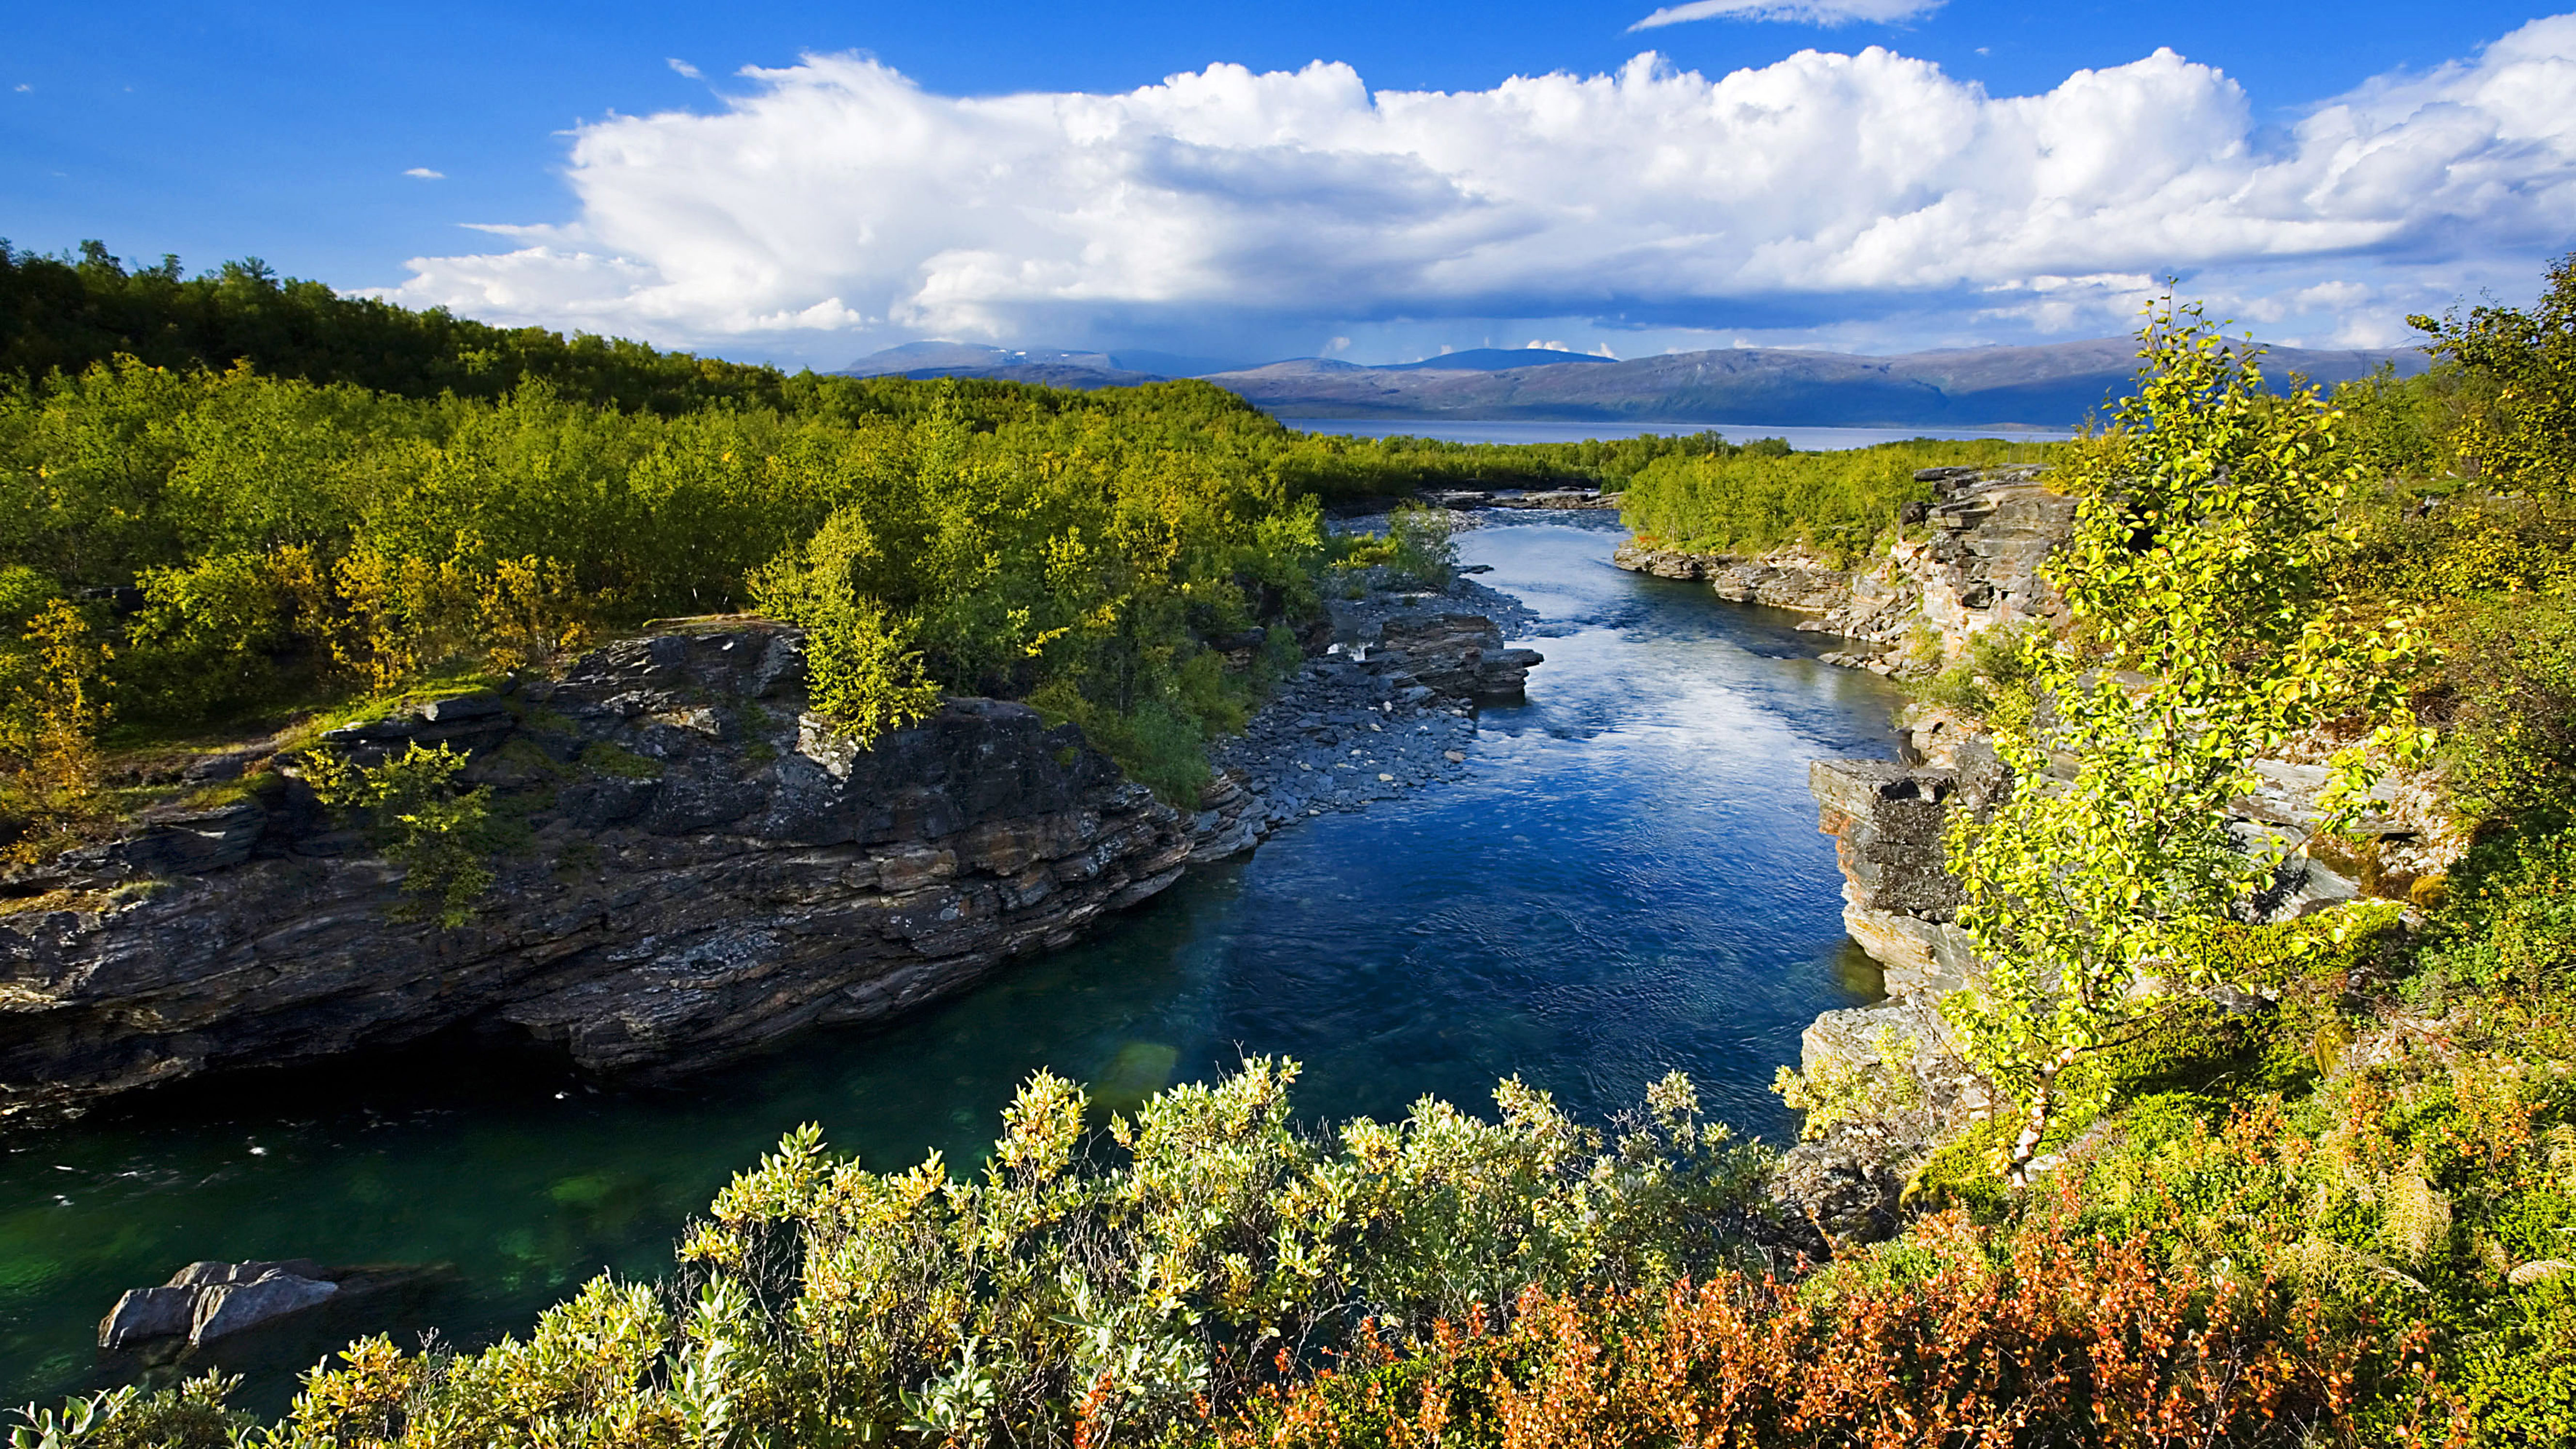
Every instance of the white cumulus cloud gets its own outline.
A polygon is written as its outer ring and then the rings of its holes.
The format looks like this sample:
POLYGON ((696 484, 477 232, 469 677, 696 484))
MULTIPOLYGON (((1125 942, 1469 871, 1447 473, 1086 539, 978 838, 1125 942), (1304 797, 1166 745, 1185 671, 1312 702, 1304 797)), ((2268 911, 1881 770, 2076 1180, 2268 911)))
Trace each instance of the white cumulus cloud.
POLYGON ((702 73, 696 66, 680 58, 666 58, 666 65, 674 72, 688 79, 702 79, 702 73))
POLYGON ((408 177, 431 180, 445 179, 444 173, 427 167, 413 167, 405 170, 403 174, 408 177))
POLYGON ((1691 0, 1687 3, 1659 8, 1628 28, 1633 31, 1707 19, 1784 22, 1834 26, 1857 22, 1892 24, 1935 12, 1946 0, 1691 0))
POLYGON ((1682 332, 1949 341, 2122 329, 2140 297, 2177 272, 2197 294, 2274 313, 2318 343, 2357 304, 2392 316, 2492 284, 2517 286, 2576 233, 2576 15, 2534 21, 2467 59, 2369 84, 2280 131, 2258 130, 2250 98, 2226 75, 2165 50, 2116 68, 2079 71, 2042 95, 2000 96, 1891 50, 1812 51, 1712 79, 1642 54, 1614 74, 1529 76, 1468 92, 1374 91, 1346 64, 1267 74, 1223 64, 1127 92, 944 97, 863 56, 825 56, 743 73, 751 87, 716 110, 609 117, 575 133, 568 171, 579 213, 562 224, 489 227, 516 249, 413 260, 410 280, 382 295, 493 318, 626 333, 681 344, 845 356, 847 342, 933 336, 1053 345, 1215 343, 1244 356, 1425 318, 1598 342, 1605 327, 1658 347, 1682 332))

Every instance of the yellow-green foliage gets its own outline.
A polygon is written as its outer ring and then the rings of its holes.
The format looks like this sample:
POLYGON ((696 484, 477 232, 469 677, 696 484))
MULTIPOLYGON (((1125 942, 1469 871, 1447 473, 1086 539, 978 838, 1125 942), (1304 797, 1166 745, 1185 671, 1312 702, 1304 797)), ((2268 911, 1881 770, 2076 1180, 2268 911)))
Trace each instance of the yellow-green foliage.
POLYGON ((2037 666, 2031 650, 2048 646, 2045 627, 2037 624, 1989 629, 1970 635, 1966 655, 1951 666, 1910 686, 1916 698, 1954 710, 1997 731, 2019 731, 2029 727, 2037 708, 2037 666))
MULTIPOLYGON (((1078 394, 993 382, 795 377, 592 338, 565 339, 348 301, 247 265, 188 282, 171 267, 134 272, 95 246, 75 262, 0 251, 0 288, 49 298, 0 354, 0 611, 21 625, 43 601, 89 589, 138 590, 141 607, 120 619, 110 673, 127 727, 165 734, 355 692, 391 693, 442 671, 547 667, 604 629, 760 605, 808 626, 820 702, 863 738, 918 717, 940 690, 1036 699, 1176 797, 1204 774, 1203 739, 1242 717, 1274 661, 1207 644, 1312 617, 1324 552, 1317 497, 1391 496, 1429 483, 1620 483, 1655 461, 1755 454, 1708 434, 1515 448, 1298 434, 1215 386, 1186 382, 1078 394)), ((1404 568, 1439 584, 1447 555, 1435 538, 1406 535, 1404 568)))
POLYGON ((2489 304, 2437 320, 2420 315, 2409 323, 2433 336, 2429 348, 2455 365, 2466 383, 2463 400, 2446 440, 2454 473, 2478 478, 2491 490, 2540 498, 2565 498, 2576 485, 2576 253, 2551 264, 2540 299, 2530 311, 2489 304))
POLYGON ((2348 513, 2354 532, 2354 548, 2338 567, 2349 590, 2390 600, 2430 605, 2489 595, 2563 594, 2576 584, 2576 515, 2527 500, 2499 498, 2464 489, 2445 493, 2391 488, 2359 501, 2348 513))
POLYGON ((2448 446, 2464 402, 2463 375, 2458 367, 2446 364, 2401 380, 2392 364, 2384 363, 2369 376, 2334 387, 2330 404, 2345 418, 2337 440, 2345 456, 2361 468, 2366 478, 2421 482, 2448 476, 2453 460, 2448 446))
POLYGON ((2452 808, 2473 822, 2532 812, 2564 812, 2576 805, 2576 603, 2576 518, 2564 506, 2457 491, 2447 495, 2390 490, 2355 509, 2356 550, 2340 565, 2341 587, 2353 595, 2406 603, 2422 610, 2438 654, 2436 665, 2415 683, 2434 717, 2446 724, 2444 781, 2452 808))
POLYGON ((1345 570, 1384 566, 1399 580, 1434 590, 1445 589, 1453 579, 1459 561, 1450 518, 1446 511, 1405 502, 1390 510, 1386 534, 1342 538, 1337 564, 1345 570))
POLYGON ((430 917, 449 927, 464 924, 495 876, 486 859, 490 849, 488 799, 482 790, 456 790, 453 779, 468 761, 443 743, 428 750, 416 743, 373 767, 357 765, 322 749, 304 756, 304 772, 318 799, 366 823, 387 859, 405 869, 403 888, 430 917))
MULTIPOLYGON (((1987 967, 1973 988, 1944 1002, 1974 1064, 2028 1110, 2015 1171, 2046 1134, 2057 1073, 2131 1033, 2159 996, 2210 980, 2210 965, 2188 947, 2269 879, 2275 859, 2239 845, 2230 831, 2231 803, 2254 785, 2249 761, 2334 719, 2372 728, 2381 751, 2418 759, 2430 745, 2405 708, 2404 690, 2423 647, 2412 618, 2372 612, 2335 595, 2333 565, 2345 541, 2335 519, 2350 473, 2331 463, 2334 418, 2309 392, 2278 400, 2265 393, 2253 361, 2190 308, 2165 303, 2149 316, 2139 398, 2123 407, 2116 425, 2071 447, 2062 477, 2081 499, 2072 540, 2048 565, 2092 652, 2067 641, 2028 653, 2051 704, 2048 724, 1996 733, 1996 751, 2026 783, 1985 817, 1954 814, 1946 854, 1967 898, 1958 920, 1987 967), (2073 757, 2071 778, 2048 780, 2057 757, 2073 757)), ((2328 822, 2354 815, 2386 757, 2351 748, 2334 755, 2328 822)))
POLYGON ((10 1430, 10 1449, 233 1449, 257 1424, 251 1415, 226 1408, 224 1402, 241 1380, 211 1371, 150 1394, 130 1385, 70 1401, 57 1410, 28 1406, 18 1412, 24 1422, 10 1430))
POLYGON ((2089 1216, 2107 1232, 2148 1232, 2202 1256, 2223 1256, 2249 1274, 2268 1274, 2308 1296, 2372 1307, 2385 1319, 2420 1318, 2458 1407, 2489 1443, 2560 1443, 2576 1425, 2576 1373, 2565 1353, 2576 1319, 2558 1268, 2576 1224, 2575 1135, 2569 1130, 2567 997, 2495 1001, 2426 1032, 2381 1032, 2371 1063, 2333 1075, 2314 1097, 2287 1100, 2258 1094, 2144 1098, 2127 1106, 2101 1164, 2084 1182, 2089 1216))
POLYGON ((1348 1122, 1330 1139, 1291 1126, 1292 1063, 1257 1059, 1217 1083, 1170 1088, 1112 1121, 1107 1141, 1086 1145, 1086 1096, 1079 1086, 1041 1072, 1021 1092, 982 1171, 960 1178, 938 1157, 886 1174, 828 1154, 810 1125, 726 1188, 680 1249, 685 1275, 663 1291, 602 1278, 544 1316, 529 1337, 461 1356, 403 1353, 381 1337, 358 1342, 310 1374, 276 1440, 284 1446, 558 1444, 1159 1443, 1196 1438, 1208 1419, 1375 1313, 1384 1332, 1430 1338, 1441 1324, 1503 1314, 1527 1285, 1656 1284, 1726 1268, 1735 1249, 1717 1230, 1751 1210, 1760 1159, 1702 1120, 1687 1078, 1658 1082, 1630 1130, 1609 1146, 1517 1080, 1496 1090, 1499 1120, 1485 1121, 1428 1098, 1403 1123, 1348 1122))
POLYGON ((2576 833, 2567 829, 2565 815, 2554 809, 2541 817, 2559 827, 2553 830, 2500 830, 2480 840, 2448 881, 2449 906, 2434 921, 2429 963, 2449 979, 2484 989, 2557 991, 2576 978, 2576 833))
POLYGON ((116 657, 91 615, 59 597, 45 604, 27 623, 21 648, 0 653, 0 760, 7 765, 11 811, 65 812, 75 810, 99 787, 96 733, 109 713, 107 669, 116 657))
POLYGON ((1641 539, 1685 550, 1743 555, 1803 542, 1837 563, 1857 557, 1894 528, 1903 504, 1932 498, 1931 486, 1914 481, 1915 471, 1936 466, 2041 463, 2050 454, 2047 446, 1997 441, 1945 442, 1918 440, 1825 454, 1749 449, 1730 455, 1664 458, 1648 465, 1629 482, 1622 503, 1622 519, 1641 539))
POLYGON ((1824 1139, 1839 1125, 1861 1119, 1885 1120, 1922 1108, 1925 1100, 1921 1080, 1913 1069, 1914 1046, 1911 1038, 1883 1025, 1872 1040, 1872 1058, 1865 1062, 1827 1062, 1810 1072, 1782 1066, 1775 1073, 1772 1089, 1788 1107, 1801 1114, 1801 1138, 1808 1140, 1824 1139))
POLYGON ((907 385, 909 392, 808 378, 781 393, 784 408, 633 415, 570 401, 535 383, 490 402, 410 399, 253 373, 166 373, 130 361, 0 391, 0 552, 8 599, 134 583, 143 600, 119 644, 113 675, 138 722, 182 725, 272 700, 297 678, 325 675, 328 689, 388 692, 442 669, 548 666, 604 625, 767 602, 817 629, 817 682, 863 733, 914 718, 932 686, 1016 696, 1061 684, 1105 717, 1166 716, 1192 735, 1228 716, 1251 682, 1211 692, 1191 681, 1204 641, 1312 608, 1322 537, 1317 513, 1279 481, 1281 456, 1308 445, 1230 395, 1194 383, 1135 389, 1107 399, 1029 389, 907 385))
POLYGON ((872 746, 883 733, 919 721, 936 708, 940 692, 927 676, 907 623, 891 618, 881 604, 856 592, 851 579, 857 548, 873 549, 862 521, 848 512, 835 514, 799 554, 784 555, 753 580, 754 597, 765 614, 804 626, 811 696, 817 709, 863 746, 872 746))

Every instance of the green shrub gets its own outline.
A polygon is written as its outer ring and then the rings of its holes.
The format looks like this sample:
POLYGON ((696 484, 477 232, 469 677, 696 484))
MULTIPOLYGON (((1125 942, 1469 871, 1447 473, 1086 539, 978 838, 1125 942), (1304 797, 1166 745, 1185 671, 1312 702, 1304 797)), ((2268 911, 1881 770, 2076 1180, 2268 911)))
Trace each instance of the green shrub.
POLYGON ((2558 990, 2576 978, 2576 828, 2493 832, 2477 841, 2460 867, 2449 874, 2447 905, 2436 916, 2424 960, 2436 979, 2487 989, 2558 990))
POLYGON ((1257 1059, 1219 1082, 1163 1090, 1086 1147, 1086 1094, 1042 1072, 1019 1093, 983 1171, 960 1179, 939 1157, 887 1174, 826 1154, 817 1128, 802 1128, 727 1187, 681 1247, 685 1276, 662 1292, 601 1278, 543 1318, 529 1338, 446 1360, 364 1340, 309 1377, 285 1427, 289 1444, 447 1446, 515 1442, 758 1443, 1175 1443, 1203 1438, 1209 1420, 1356 1332, 1423 1342, 1470 1318, 1500 1321, 1529 1285, 1570 1293, 1586 1283, 1651 1287, 1735 1266, 1728 1226, 1753 1211, 1761 1159, 1703 1121, 1687 1079, 1667 1077, 1615 1143, 1568 1120, 1544 1094, 1510 1081, 1497 1088, 1498 1122, 1425 1099, 1404 1123, 1350 1122, 1329 1138, 1291 1125, 1293 1064, 1257 1059))
POLYGON ((1159 700, 1140 701, 1124 711, 1108 709, 1086 698, 1072 681, 1058 681, 1039 688, 1027 700, 1052 723, 1073 722, 1092 745, 1116 760, 1127 773, 1168 803, 1195 810, 1200 793, 1211 778, 1201 725, 1183 712, 1159 700))
POLYGON ((2540 498, 2566 498, 2576 487, 2576 253, 2569 253, 2548 266, 2545 286, 2530 312, 2490 303, 2472 308, 2465 319, 2455 310, 2440 320, 2419 315, 2407 320, 2432 338, 2426 345, 2460 373, 2462 398, 2445 440, 2460 472, 2479 476, 2495 489, 2540 498))
POLYGON ((82 822, 97 815, 102 767, 98 734, 113 712, 111 666, 118 651, 99 637, 104 632, 89 611, 57 597, 34 613, 17 648, 0 648, 0 828, 6 828, 10 856, 23 862, 42 858, 67 842, 82 822))
POLYGON ((2392 363, 2384 362, 2367 377, 2335 386, 2330 397, 2333 408, 2345 417, 2338 439, 2343 452, 2371 479, 2431 480, 2445 475, 2452 461, 2446 439, 2456 426, 2462 390, 2459 369, 2447 364, 2402 380, 2392 363))
POLYGON ((401 753, 373 766, 359 766, 325 750, 304 756, 304 773, 319 800, 363 822, 385 858, 404 869, 403 890, 423 914, 450 928, 464 924, 495 877, 487 858, 493 842, 486 791, 454 789, 453 778, 469 761, 443 743, 428 750, 413 742, 401 753))
POLYGON ((273 696, 278 674, 272 655, 288 642, 294 602, 265 555, 229 553, 204 557, 184 566, 147 568, 138 577, 146 608, 129 626, 134 662, 130 670, 141 711, 156 719, 192 721, 220 715, 273 696))
POLYGON ((151 1393, 130 1385, 70 1400, 58 1409, 41 1409, 31 1404, 17 1412, 25 1422, 10 1429, 10 1449, 234 1449, 257 1424, 253 1416, 223 1406, 241 1380, 212 1372, 151 1393))
POLYGON ((2492 497, 2462 485, 2444 493, 2385 488, 2346 510, 2354 538, 2348 554, 2336 564, 2343 589, 2357 596, 2428 606, 2483 603, 2493 596, 2563 595, 2576 589, 2576 514, 2529 500, 2492 497))
POLYGON ((1447 510, 1409 504, 1401 504, 1390 513, 1387 533, 1393 545, 1393 564, 1398 573, 1428 589, 1447 590, 1458 565, 1458 554, 1447 510))
POLYGON ((1969 635, 1966 655, 1948 668, 1908 686, 1916 698, 1957 712, 1997 730, 2027 730, 2037 710, 2036 671, 2029 650, 2048 644, 2046 627, 2032 624, 2005 628, 1991 628, 1969 635))
POLYGON ((2553 822, 2576 817, 2576 599, 2561 596, 2518 596, 2461 603, 2450 612, 2442 677, 2454 726, 2445 745, 2445 785, 2456 808, 2471 820, 2553 822))

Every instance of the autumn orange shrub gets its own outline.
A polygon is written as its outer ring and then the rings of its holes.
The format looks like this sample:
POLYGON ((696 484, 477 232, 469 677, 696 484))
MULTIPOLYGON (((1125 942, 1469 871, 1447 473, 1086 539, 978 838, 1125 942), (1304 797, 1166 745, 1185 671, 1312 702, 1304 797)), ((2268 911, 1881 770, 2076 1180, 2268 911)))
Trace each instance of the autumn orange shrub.
POLYGON ((1358 1445, 1532 1449, 1583 1446, 1924 1446, 2295 1444, 2318 1442, 2440 1443, 2454 1439, 2429 1369, 2430 1326, 2336 1315, 2316 1297, 2214 1265, 2159 1260, 2142 1239, 2111 1241, 2074 1228, 2072 1199, 2019 1227, 1982 1228, 1957 1211, 1922 1220, 1891 1252, 1829 1270, 1802 1288, 1736 1277, 1676 1283, 1659 1293, 1525 1294, 1507 1328, 1444 1325, 1427 1343, 1400 1348, 1364 1332, 1337 1368, 1262 1395, 1224 1427, 1220 1442, 1239 1449, 1358 1445))

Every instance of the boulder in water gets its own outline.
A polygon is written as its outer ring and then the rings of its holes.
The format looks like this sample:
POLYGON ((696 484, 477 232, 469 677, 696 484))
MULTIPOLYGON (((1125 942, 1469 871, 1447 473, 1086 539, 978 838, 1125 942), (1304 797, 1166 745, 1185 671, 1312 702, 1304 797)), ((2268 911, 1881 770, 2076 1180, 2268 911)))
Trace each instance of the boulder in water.
POLYGON ((321 1304, 340 1293, 336 1275, 309 1259, 231 1263, 211 1260, 188 1264, 162 1286, 127 1291, 101 1322, 98 1341, 101 1348, 120 1349, 153 1338, 186 1336, 194 1346, 321 1304))
POLYGON ((127 1290, 99 1324, 98 1346, 105 1349, 121 1349, 143 1340, 184 1335, 192 1325, 196 1295, 190 1287, 164 1286, 127 1290))

